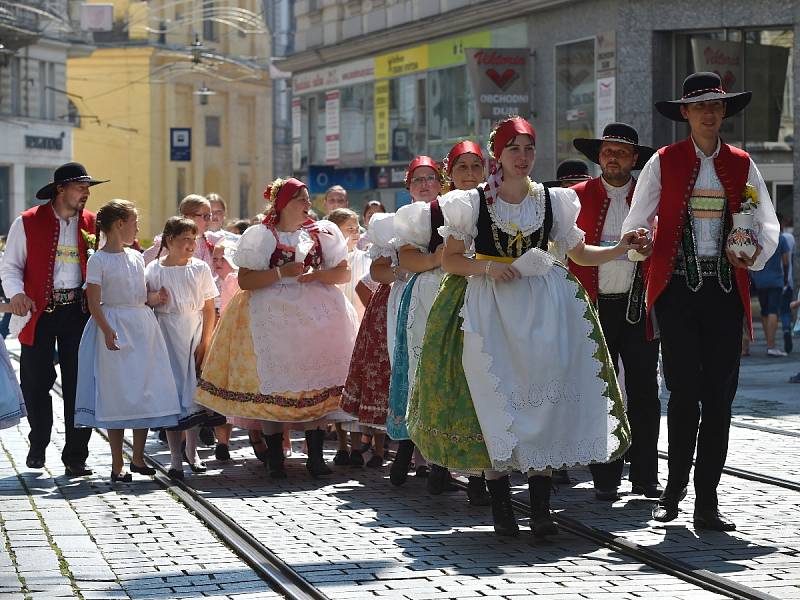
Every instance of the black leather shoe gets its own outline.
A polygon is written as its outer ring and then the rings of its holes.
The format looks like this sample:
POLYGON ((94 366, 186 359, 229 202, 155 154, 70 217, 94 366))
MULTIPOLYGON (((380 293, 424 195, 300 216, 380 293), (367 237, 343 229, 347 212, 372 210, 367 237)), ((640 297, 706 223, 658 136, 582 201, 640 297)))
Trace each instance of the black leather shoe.
POLYGON ((657 481, 657 483, 640 485, 638 484, 632 484, 631 494, 642 495, 648 498, 652 498, 654 499, 659 498, 663 495, 664 489, 657 481))
POLYGON ((333 459, 333 463, 337 466, 345 466, 350 465, 350 453, 346 450, 338 450, 333 459))
POLYGON ((220 461, 224 462, 229 461, 231 457, 228 444, 217 443, 215 450, 215 458, 220 461))
POLYGON ((617 488, 601 489, 603 488, 595 488, 595 499, 602 501, 608 501, 613 502, 619 500, 620 498, 617 488))
POLYGON ((695 508, 693 520, 695 529, 699 529, 717 531, 733 531, 737 528, 735 524, 720 513, 718 509, 699 509, 695 508))
POLYGON ((111 482, 114 483, 120 482, 123 483, 128 483, 132 482, 132 475, 129 471, 123 474, 116 474, 112 472, 110 478, 111 482))
POLYGON ((182 469, 172 469, 172 468, 168 470, 168 475, 169 479, 173 480, 177 480, 184 481, 184 473, 182 469))
POLYGON ((45 458, 38 456, 28 455, 26 462, 27 467, 33 469, 43 469, 45 465, 45 458))
POLYGON ((669 522, 677 518, 679 512, 678 503, 669 499, 665 500, 662 499, 652 510, 652 518, 657 521, 662 522, 669 522))
POLYGON ((145 465, 139 466, 131 462, 129 465, 129 471, 131 472, 149 476, 155 475, 156 471, 154 468, 145 465))
POLYGON ((65 475, 75 477, 89 476, 93 474, 92 468, 91 470, 84 464, 74 464, 72 465, 65 465, 65 475))

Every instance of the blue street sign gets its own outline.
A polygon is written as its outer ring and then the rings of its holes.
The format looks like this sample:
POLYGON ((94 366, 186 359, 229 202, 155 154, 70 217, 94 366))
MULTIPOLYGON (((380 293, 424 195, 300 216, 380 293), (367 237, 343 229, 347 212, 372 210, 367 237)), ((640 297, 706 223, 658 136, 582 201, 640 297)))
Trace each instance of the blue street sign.
POLYGON ((170 128, 170 161, 191 161, 191 128, 170 128))

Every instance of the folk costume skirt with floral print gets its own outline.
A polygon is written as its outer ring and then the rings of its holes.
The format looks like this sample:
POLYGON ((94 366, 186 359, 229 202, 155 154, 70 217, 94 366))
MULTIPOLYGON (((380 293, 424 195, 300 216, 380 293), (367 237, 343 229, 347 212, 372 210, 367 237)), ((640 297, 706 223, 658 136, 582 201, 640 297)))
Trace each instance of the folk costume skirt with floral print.
POLYGON ((349 371, 342 395, 342 409, 358 419, 359 424, 370 427, 385 428, 388 407, 390 375, 391 371, 387 346, 387 306, 392 285, 381 284, 369 302, 364 313, 356 340, 349 371))
POLYGON ((257 290, 238 292, 231 301, 216 328, 198 384, 197 403, 224 415, 276 422, 304 423, 320 419, 343 420, 351 419, 340 410, 341 391, 346 379, 357 331, 357 319, 354 309, 337 287, 314 282, 301 284, 291 281, 257 290))

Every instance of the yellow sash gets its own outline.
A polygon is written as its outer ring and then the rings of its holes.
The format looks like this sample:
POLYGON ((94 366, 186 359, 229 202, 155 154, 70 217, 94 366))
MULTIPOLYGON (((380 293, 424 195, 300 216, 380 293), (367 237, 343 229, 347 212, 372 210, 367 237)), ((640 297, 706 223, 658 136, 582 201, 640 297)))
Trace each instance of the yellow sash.
POLYGON ((485 261, 493 261, 507 263, 512 263, 517 259, 513 257, 493 256, 476 253, 475 258, 476 260, 485 261))

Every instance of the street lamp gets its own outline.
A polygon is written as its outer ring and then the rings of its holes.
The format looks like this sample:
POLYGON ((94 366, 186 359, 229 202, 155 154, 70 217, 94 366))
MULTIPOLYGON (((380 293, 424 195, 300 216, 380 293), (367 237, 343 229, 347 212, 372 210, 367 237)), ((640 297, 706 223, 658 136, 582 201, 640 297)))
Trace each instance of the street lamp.
POLYGON ((202 87, 198 90, 192 93, 199 98, 200 105, 204 106, 208 104, 209 97, 217 94, 206 86, 205 82, 203 82, 202 87))
POLYGON ((200 64, 202 56, 202 52, 206 49, 199 37, 199 34, 195 34, 195 40, 191 45, 190 50, 192 58, 192 62, 195 64, 200 64))

